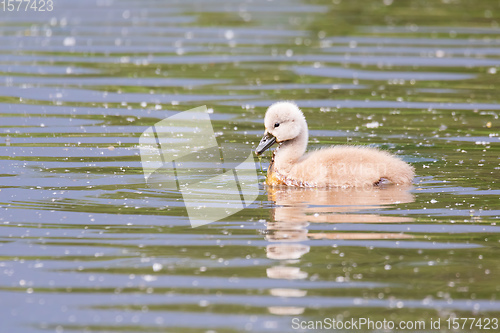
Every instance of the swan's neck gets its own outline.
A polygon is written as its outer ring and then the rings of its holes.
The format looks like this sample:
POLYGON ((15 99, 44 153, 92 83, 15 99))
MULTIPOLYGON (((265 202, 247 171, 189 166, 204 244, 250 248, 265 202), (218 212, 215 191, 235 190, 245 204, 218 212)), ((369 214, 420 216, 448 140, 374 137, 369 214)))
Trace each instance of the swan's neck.
POLYGON ((274 166, 278 172, 287 174, 296 162, 297 163, 304 154, 306 150, 308 142, 308 137, 307 128, 305 128, 298 137, 291 140, 285 141, 281 143, 274 153, 274 166))

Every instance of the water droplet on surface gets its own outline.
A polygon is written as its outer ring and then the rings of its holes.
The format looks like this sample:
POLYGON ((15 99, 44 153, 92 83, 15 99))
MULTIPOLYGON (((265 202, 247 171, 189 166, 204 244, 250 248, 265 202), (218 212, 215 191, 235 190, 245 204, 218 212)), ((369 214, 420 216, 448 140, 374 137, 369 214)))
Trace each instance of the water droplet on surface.
POLYGON ((63 44, 65 46, 74 46, 76 43, 76 41, 74 37, 66 37, 65 39, 64 37, 63 44))
POLYGON ((234 38, 234 32, 231 30, 226 30, 224 34, 224 37, 228 40, 230 40, 234 38))

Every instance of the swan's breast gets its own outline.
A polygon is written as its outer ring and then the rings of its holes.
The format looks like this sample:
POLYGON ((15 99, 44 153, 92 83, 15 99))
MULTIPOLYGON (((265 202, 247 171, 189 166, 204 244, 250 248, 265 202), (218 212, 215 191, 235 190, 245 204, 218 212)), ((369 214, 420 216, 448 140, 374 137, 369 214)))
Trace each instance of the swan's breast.
POLYGON ((275 186, 282 185, 300 187, 315 187, 318 185, 303 181, 297 180, 286 176, 277 171, 274 166, 274 157, 269 166, 267 175, 266 180, 266 184, 269 186, 275 186))
POLYGON ((271 161, 269 165, 267 174, 266 179, 266 184, 269 186, 285 185, 282 178, 283 178, 279 173, 275 171, 274 163, 275 153, 274 151, 271 161))

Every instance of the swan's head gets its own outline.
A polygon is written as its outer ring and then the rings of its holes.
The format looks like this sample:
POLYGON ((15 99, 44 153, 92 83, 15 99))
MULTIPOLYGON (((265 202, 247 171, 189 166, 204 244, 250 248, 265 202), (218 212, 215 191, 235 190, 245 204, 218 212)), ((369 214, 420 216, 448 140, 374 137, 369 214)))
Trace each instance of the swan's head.
POLYGON ((301 135, 306 135, 307 129, 307 124, 304 115, 297 105, 291 102, 278 102, 271 105, 267 110, 264 121, 265 125, 265 133, 258 146, 255 151, 257 155, 259 155, 269 148, 275 143, 280 143, 294 139, 301 135))

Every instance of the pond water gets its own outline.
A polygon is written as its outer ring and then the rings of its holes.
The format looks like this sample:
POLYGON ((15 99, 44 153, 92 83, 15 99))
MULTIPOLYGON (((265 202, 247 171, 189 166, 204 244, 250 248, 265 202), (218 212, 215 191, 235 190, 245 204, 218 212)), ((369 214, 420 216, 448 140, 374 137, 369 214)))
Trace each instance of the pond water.
MULTIPOLYGON (((275 332, 312 331, 294 321, 369 319, 375 321, 425 321, 425 331, 431 331, 430 321, 441 319, 441 331, 448 331, 447 319, 470 317, 492 320, 500 317, 500 199, 500 99, 499 1, 352 1, 342 0, 166 1, 71 1, 54 1, 53 12, 1 12, 0 23, 0 318, 3 332, 275 332), (139 151, 139 137, 147 128, 171 115, 206 104, 219 143, 239 144, 246 153, 254 149, 263 132, 263 116, 268 105, 277 100, 294 100, 303 109, 310 128, 310 148, 339 144, 371 145, 389 150, 415 166, 417 175, 413 187, 363 190, 320 190, 264 187, 265 172, 259 170, 259 197, 248 207, 220 221, 192 229, 180 193, 145 184, 139 151)), ((222 210, 228 202, 214 195, 209 203, 222 210)), ((493 331, 491 327, 458 328, 463 331, 493 331)), ((270 158, 267 153, 261 161, 264 171, 270 158)))

